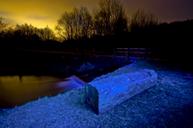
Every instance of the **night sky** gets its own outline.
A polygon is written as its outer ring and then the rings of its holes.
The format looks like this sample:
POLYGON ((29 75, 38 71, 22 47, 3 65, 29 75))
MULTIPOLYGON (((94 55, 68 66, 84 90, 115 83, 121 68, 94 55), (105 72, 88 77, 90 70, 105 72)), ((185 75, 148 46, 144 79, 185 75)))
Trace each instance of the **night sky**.
MULTIPOLYGON (((47 25, 52 28, 54 28, 57 22, 57 20, 61 15, 64 11, 69 11, 74 7, 86 6, 90 9, 88 10, 92 10, 97 8, 97 4, 100 0, 0 0, 0 16, 7 18, 9 22, 14 23, 20 24, 27 23, 31 24, 37 27, 46 27, 47 25)), ((172 21, 180 20, 193 19, 193 0, 122 0, 126 9, 128 15, 130 15, 136 11, 138 9, 142 9, 146 11, 150 12, 158 16, 161 21, 171 22, 172 21)))

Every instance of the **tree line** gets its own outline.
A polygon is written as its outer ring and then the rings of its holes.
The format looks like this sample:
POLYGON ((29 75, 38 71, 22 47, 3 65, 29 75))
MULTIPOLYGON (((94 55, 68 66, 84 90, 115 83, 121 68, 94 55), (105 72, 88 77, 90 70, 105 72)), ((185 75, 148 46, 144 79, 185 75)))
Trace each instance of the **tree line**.
MULTIPOLYGON (((98 7, 95 12, 91 13, 86 7, 75 8, 70 12, 66 12, 58 19, 56 29, 58 37, 63 41, 66 40, 77 40, 86 38, 90 38, 98 36, 107 36, 120 35, 127 32, 131 31, 137 31, 142 28, 153 26, 158 24, 158 18, 151 14, 147 13, 143 10, 139 10, 134 14, 129 19, 122 4, 119 0, 100 0, 98 7)), ((56 34, 48 27, 42 28, 38 28, 28 24, 17 25, 13 27, 9 25, 2 16, 0 19, 0 33, 1 33, 0 37, 3 38, 8 37, 9 39, 11 35, 12 38, 20 38, 30 40, 56 40, 56 34)))
POLYGON ((58 21, 58 23, 56 27, 56 29, 58 33, 63 40, 75 40, 85 38, 90 38, 96 36, 107 36, 120 35, 124 33, 138 31, 138 29, 149 28, 147 27, 155 26, 159 23, 157 17, 150 13, 148 13, 143 10, 139 10, 130 17, 128 17, 124 8, 124 7, 120 1, 121 0, 100 0, 97 10, 93 13, 89 12, 87 8, 85 7, 78 8, 74 8, 72 12, 65 12, 58 21))
POLYGON ((131 33, 140 32, 144 33, 149 32, 192 32, 193 20, 190 20, 182 22, 176 22, 168 24, 169 23, 160 23, 158 17, 150 13, 143 10, 137 10, 132 16, 128 16, 122 3, 118 0, 100 0, 98 6, 95 11, 91 12, 85 7, 75 8, 70 12, 64 12, 58 20, 55 30, 56 30, 57 34, 54 33, 53 30, 48 27, 42 28, 38 28, 28 24, 16 25, 13 27, 7 22, 5 18, 0 17, 0 39, 10 39, 40 41, 45 41, 50 40, 57 41, 59 40, 64 42, 69 40, 94 39, 98 38, 111 36, 112 37, 131 33))
POLYGON ((44 28, 39 28, 35 27, 30 24, 24 24, 18 25, 18 24, 14 26, 14 27, 5 22, 5 19, 1 17, 0 20, 0 37, 1 39, 5 39, 22 40, 31 40, 38 41, 55 40, 56 38, 54 32, 48 26, 44 28))

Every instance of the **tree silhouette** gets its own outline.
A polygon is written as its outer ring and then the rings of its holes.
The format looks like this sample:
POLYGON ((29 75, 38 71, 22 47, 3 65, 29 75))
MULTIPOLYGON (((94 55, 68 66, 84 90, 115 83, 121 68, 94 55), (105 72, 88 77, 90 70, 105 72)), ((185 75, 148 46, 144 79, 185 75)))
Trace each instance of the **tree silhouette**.
POLYGON ((58 21, 58 26, 57 24, 56 29, 61 38, 66 39, 74 39, 89 38, 92 34, 92 18, 89 12, 86 7, 81 7, 80 9, 76 8, 71 12, 65 12, 62 16, 58 21))
POLYGON ((138 10, 137 12, 132 15, 131 19, 130 28, 132 32, 136 32, 136 31, 138 32, 143 30, 144 29, 150 29, 155 26, 158 25, 158 18, 152 14, 150 13, 148 13, 142 10, 138 10))
POLYGON ((3 32, 5 30, 8 25, 3 17, 0 17, 0 32, 3 32))
POLYGON ((95 14, 94 19, 95 31, 96 35, 100 35, 104 36, 107 35, 111 35, 124 32, 127 31, 127 18, 126 18, 124 9, 122 5, 119 0, 101 0, 99 4, 99 8, 95 14))
POLYGON ((20 39, 25 40, 39 40, 38 34, 36 33, 38 33, 38 29, 35 27, 31 25, 25 24, 21 24, 23 25, 16 25, 14 32, 15 39, 16 37, 18 40, 22 40, 20 39))
POLYGON ((13 31, 15 38, 19 38, 27 40, 44 40, 42 41, 51 40, 55 40, 55 35, 54 33, 48 26, 44 28, 38 28, 28 24, 23 24, 21 25, 16 25, 15 29, 13 31))
POLYGON ((36 35, 37 34, 42 40, 46 41, 47 40, 56 40, 56 38, 54 33, 48 26, 46 27, 41 29, 37 29, 36 35))

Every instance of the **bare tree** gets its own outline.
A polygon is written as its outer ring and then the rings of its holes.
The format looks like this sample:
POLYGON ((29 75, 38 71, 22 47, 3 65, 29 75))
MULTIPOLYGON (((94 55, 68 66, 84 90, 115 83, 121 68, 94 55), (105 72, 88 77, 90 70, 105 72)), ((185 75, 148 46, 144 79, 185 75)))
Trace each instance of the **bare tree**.
POLYGON ((14 30, 14 34, 15 38, 17 38, 19 40, 38 40, 40 39, 38 35, 37 36, 38 29, 35 27, 31 25, 27 24, 23 24, 21 25, 16 25, 14 30))
POLYGON ((48 26, 44 28, 38 28, 28 24, 24 24, 20 25, 16 25, 15 30, 14 28, 14 32, 15 36, 17 36, 21 37, 25 39, 34 40, 40 40, 40 39, 45 41, 46 40, 53 40, 55 39, 55 35, 54 33, 48 26))
POLYGON ((48 26, 42 29, 38 29, 38 31, 36 33, 41 39, 45 41, 46 40, 55 40, 56 38, 54 33, 48 26))
POLYGON ((93 23, 92 18, 90 14, 87 9, 88 8, 80 8, 78 18, 79 16, 79 22, 78 20, 79 25, 77 26, 79 29, 79 33, 80 37, 88 37, 92 36, 92 29, 93 23))
POLYGON ((97 12, 95 13, 94 20, 95 30, 97 35, 110 35, 122 32, 127 31, 127 19, 125 13, 125 11, 122 5, 119 0, 101 0, 99 4, 99 8, 97 12))
POLYGON ((80 9, 74 8, 75 9, 71 12, 65 12, 62 16, 58 21, 58 25, 56 26, 56 30, 57 30, 60 37, 64 39, 78 39, 86 37, 89 38, 91 36, 92 28, 92 18, 89 12, 86 7, 81 7, 80 9))
POLYGON ((140 31, 140 30, 145 28, 149 28, 158 24, 158 18, 154 15, 150 13, 148 13, 142 10, 138 10, 136 13, 135 12, 133 16, 132 14, 130 26, 131 31, 140 31))
POLYGON ((58 23, 56 27, 56 29, 58 33, 58 36, 59 34, 60 38, 65 39, 72 39, 72 32, 73 34, 72 29, 72 19, 71 21, 72 17, 71 13, 69 13, 65 12, 58 21, 58 23))
POLYGON ((23 36, 29 37, 37 33, 38 29, 31 25, 27 24, 23 24, 21 25, 16 25, 15 27, 15 31, 18 35, 23 36))

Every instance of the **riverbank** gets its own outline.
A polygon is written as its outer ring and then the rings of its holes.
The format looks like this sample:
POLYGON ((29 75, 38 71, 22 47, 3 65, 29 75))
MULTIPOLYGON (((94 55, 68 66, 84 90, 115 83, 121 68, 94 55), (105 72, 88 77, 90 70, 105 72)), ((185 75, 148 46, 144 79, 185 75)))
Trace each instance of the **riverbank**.
MULTIPOLYGON (((193 127, 193 74, 186 72, 170 70, 165 68, 163 69, 157 66, 153 66, 145 63, 140 63, 136 65, 128 65, 115 71, 115 72, 107 74, 109 76, 128 72, 128 66, 133 66, 133 69, 139 66, 143 66, 145 68, 151 68, 158 72, 158 81, 157 85, 131 98, 125 102, 104 113, 105 114, 98 115, 94 114, 88 107, 83 104, 81 100, 83 96, 82 89, 78 89, 74 90, 52 97, 45 97, 33 102, 28 103, 22 106, 11 109, 6 109, 0 110, 0 128, 30 128, 34 127, 39 128, 83 128, 114 128, 127 127, 131 128, 142 127, 140 128, 149 127, 173 127, 188 128, 193 127)), ((102 77, 106 77, 106 75, 101 76, 95 79, 99 79, 102 77)))

